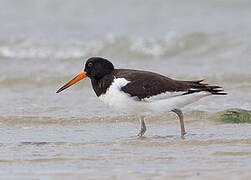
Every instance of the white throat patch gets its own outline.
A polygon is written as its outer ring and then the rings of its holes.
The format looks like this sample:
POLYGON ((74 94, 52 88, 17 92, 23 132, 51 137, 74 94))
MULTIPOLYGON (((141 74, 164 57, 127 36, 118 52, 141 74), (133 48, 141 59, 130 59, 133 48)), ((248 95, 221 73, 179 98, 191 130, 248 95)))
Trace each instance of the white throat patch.
POLYGON ((107 90, 106 93, 99 96, 99 99, 105 103, 106 104, 112 106, 116 108, 121 106, 124 103, 129 100, 129 95, 125 93, 121 90, 121 88, 130 82, 124 78, 115 78, 111 85, 110 86, 107 90), (124 100, 125 102, 123 102, 124 100))

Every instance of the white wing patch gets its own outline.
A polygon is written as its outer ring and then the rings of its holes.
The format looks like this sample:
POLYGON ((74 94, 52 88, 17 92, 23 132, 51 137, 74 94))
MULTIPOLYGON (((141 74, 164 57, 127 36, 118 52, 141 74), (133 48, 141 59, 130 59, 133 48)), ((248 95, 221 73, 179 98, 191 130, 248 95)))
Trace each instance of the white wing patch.
POLYGON ((188 91, 180 91, 178 92, 164 92, 160 94, 147 98, 144 98, 143 101, 151 102, 160 100, 167 99, 178 96, 180 96, 188 91))

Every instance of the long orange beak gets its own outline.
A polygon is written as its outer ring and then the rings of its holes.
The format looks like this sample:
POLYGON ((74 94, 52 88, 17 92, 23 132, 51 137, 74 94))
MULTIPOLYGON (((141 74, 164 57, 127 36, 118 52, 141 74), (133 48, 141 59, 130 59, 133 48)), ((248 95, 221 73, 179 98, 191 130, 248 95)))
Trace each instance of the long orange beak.
POLYGON ((56 93, 58 93, 71 86, 76 83, 82 79, 86 77, 86 72, 85 71, 81 73, 74 78, 59 89, 58 90, 56 93))

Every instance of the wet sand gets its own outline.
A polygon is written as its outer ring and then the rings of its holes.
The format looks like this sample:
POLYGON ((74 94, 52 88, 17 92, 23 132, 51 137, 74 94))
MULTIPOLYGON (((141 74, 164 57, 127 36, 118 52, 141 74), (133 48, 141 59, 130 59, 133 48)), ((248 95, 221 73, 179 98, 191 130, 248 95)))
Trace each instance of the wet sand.
POLYGON ((213 179, 223 179, 227 176, 233 179, 247 179, 251 178, 251 138, 250 124, 222 124, 208 119, 206 113, 196 112, 187 112, 185 122, 188 133, 183 140, 180 136, 178 120, 173 114, 169 114, 159 117, 153 117, 147 121, 148 130, 145 137, 137 137, 138 125, 137 119, 133 117, 119 117, 115 118, 90 120, 86 119, 67 121, 58 121, 52 122, 47 118, 40 118, 36 120, 32 117, 22 120, 14 118, 10 120, 1 120, 0 154, 1 174, 1 179, 150 179, 213 179))

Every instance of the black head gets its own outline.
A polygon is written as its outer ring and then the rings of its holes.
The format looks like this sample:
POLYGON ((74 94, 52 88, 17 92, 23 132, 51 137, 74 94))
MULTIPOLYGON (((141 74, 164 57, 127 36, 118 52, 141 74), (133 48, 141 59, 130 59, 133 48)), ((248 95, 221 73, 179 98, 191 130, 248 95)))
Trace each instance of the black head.
POLYGON ((85 74, 92 79, 94 79, 98 80, 102 78, 106 75, 111 74, 114 69, 114 67, 112 63, 106 59, 99 57, 93 57, 88 59, 85 65, 85 69, 83 70, 87 73, 85 74))
MULTIPOLYGON (((59 89, 57 92, 58 93, 71 86, 76 83, 82 79, 86 78, 87 76, 91 78, 93 84, 94 81, 92 80, 99 80, 105 76, 110 74, 113 72, 114 68, 113 64, 107 60, 103 58, 97 57, 92 57, 87 60, 84 71, 79 74, 74 78, 59 89)), ((107 90, 105 89, 107 88, 103 89, 99 92, 96 92, 96 90, 95 90, 96 94, 99 94, 103 92, 103 90, 107 90)))

